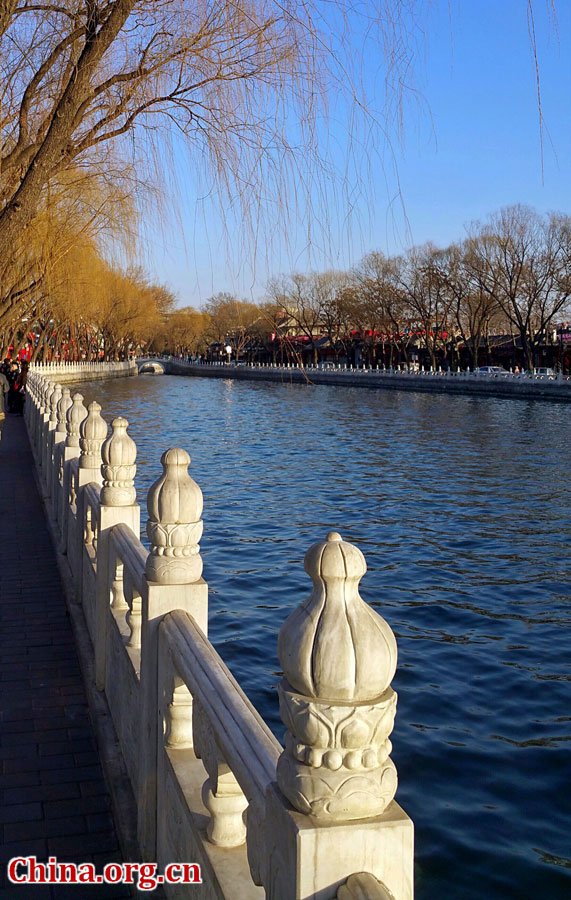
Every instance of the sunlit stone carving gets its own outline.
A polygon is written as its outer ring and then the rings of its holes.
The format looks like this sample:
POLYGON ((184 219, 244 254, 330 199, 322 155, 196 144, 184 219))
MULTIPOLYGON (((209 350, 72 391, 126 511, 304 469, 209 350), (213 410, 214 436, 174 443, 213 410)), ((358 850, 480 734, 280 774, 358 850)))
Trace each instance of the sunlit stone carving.
POLYGON ((81 449, 81 454, 78 467, 88 469, 99 469, 101 465, 101 447, 107 436, 108 426, 100 414, 101 407, 96 401, 92 401, 89 405, 87 416, 82 420, 79 430, 79 445, 81 449))
POLYGON ((54 384, 49 396, 49 413, 50 429, 54 430, 57 423, 57 407, 62 395, 62 389, 60 384, 54 384))
POLYGON ((192 718, 193 700, 187 686, 183 683, 174 688, 171 702, 168 706, 167 719, 166 747, 176 749, 192 748, 193 744, 192 718))
POLYGON ((350 876, 346 883, 339 887, 335 900, 394 900, 393 894, 376 878, 371 873, 358 873, 350 876))
POLYGON ((201 489, 187 472, 191 457, 183 449, 171 448, 162 455, 163 474, 150 488, 147 501, 148 514, 147 533, 152 545, 146 566, 146 574, 149 581, 162 584, 185 584, 197 581, 202 575, 202 561, 199 551, 199 543, 203 528, 201 517, 203 502, 201 489))
POLYGON ((53 383, 48 379, 44 379, 43 387, 41 392, 42 400, 42 405, 41 409, 43 414, 49 415, 49 399, 51 392, 53 388, 53 383))
POLYGON ((68 409, 72 406, 72 401, 69 388, 65 387, 62 390, 62 394, 57 406, 57 422, 56 433, 62 440, 65 439, 67 420, 66 418, 68 409))
POLYGON ((202 800, 210 815, 207 827, 207 836, 210 842, 218 846, 229 848, 239 846, 246 841, 246 829, 243 814, 249 804, 231 769, 226 762, 215 739, 208 722, 208 718, 200 703, 196 703, 194 714, 194 725, 197 750, 208 774, 202 788, 202 800))
POLYGON ((397 696, 389 685, 396 668, 397 654, 396 641, 388 624, 359 597, 358 585, 366 570, 364 555, 335 532, 328 534, 326 541, 313 545, 306 554, 304 566, 315 586, 308 599, 287 618, 279 633, 278 654, 285 677, 278 687, 281 719, 286 726, 285 750, 278 762, 277 778, 280 789, 297 810, 321 818, 337 820, 371 817, 381 814, 394 796, 397 784, 396 769, 389 757, 392 748, 389 736, 393 728, 397 696))
POLYGON ((67 430, 66 447, 79 447, 79 436, 81 424, 87 415, 87 411, 83 403, 83 396, 77 392, 73 395, 73 400, 66 413, 67 430))
POLYGON ((111 422, 112 433, 102 445, 102 462, 101 471, 103 478, 103 487, 101 493, 101 505, 106 506, 129 506, 135 503, 136 495, 134 484, 134 479, 136 471, 136 445, 127 433, 128 422, 124 417, 118 417, 111 422))

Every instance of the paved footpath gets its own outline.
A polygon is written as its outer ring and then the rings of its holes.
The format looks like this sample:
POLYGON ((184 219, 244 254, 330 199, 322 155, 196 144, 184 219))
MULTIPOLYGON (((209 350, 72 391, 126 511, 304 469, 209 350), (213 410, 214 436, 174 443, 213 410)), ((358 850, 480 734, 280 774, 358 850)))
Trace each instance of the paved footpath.
POLYGON ((9 415, 6 419, 0 449, 0 898, 98 900, 131 896, 129 888, 119 885, 34 887, 10 885, 6 875, 6 861, 15 856, 36 855, 40 861, 53 854, 61 861, 92 862, 100 869, 104 863, 121 859, 107 788, 101 769, 77 655, 57 565, 32 470, 32 459, 23 418, 9 415))

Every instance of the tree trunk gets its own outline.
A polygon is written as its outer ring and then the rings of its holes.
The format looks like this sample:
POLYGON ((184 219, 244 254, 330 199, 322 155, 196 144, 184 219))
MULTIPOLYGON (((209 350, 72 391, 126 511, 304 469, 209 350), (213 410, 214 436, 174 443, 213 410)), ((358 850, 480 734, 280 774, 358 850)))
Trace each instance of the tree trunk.
POLYGON ((75 126, 76 113, 90 91, 91 80, 102 58, 119 33, 136 3, 136 0, 116 0, 114 8, 98 32, 89 34, 97 27, 93 22, 89 26, 84 47, 57 104, 50 126, 37 152, 28 167, 18 188, 0 214, 0 257, 6 258, 36 213, 43 190, 52 174, 62 168, 67 161, 68 145, 75 126))
POLYGON ((17 5, 17 0, 4 0, 0 4, 0 37, 6 32, 10 25, 17 5))

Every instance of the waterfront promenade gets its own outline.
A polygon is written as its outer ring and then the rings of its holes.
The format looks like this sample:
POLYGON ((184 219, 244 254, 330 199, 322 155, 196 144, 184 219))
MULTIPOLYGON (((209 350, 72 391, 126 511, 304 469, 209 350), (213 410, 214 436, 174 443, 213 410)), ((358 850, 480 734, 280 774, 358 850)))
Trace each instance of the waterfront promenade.
MULTIPOLYGON (((81 396, 55 382, 62 376, 88 381, 92 369, 63 367, 30 370, 25 417, 50 530, 60 549, 64 584, 73 599, 69 604, 74 629, 91 704, 93 680, 115 731, 99 741, 107 775, 108 743, 115 740, 134 802, 129 818, 143 859, 156 861, 165 895, 243 900, 292 900, 296 896, 337 899, 366 892, 370 900, 413 900, 413 823, 394 798, 397 785, 396 768, 388 753, 397 697, 389 685, 396 668, 396 643, 389 625, 358 596, 357 584, 367 568, 361 551, 332 531, 306 553, 305 570, 319 590, 328 626, 305 642, 297 632, 295 609, 280 631, 277 650, 285 673, 279 688, 282 720, 289 732, 283 748, 208 640, 208 586, 201 576, 202 492, 187 472, 191 460, 184 448, 170 448, 159 457, 163 471, 147 491, 149 549, 140 542, 140 511, 134 483, 138 450, 123 416, 112 418, 111 435, 95 399, 85 407, 81 396), (332 734, 307 732, 296 711, 299 697, 318 715, 328 715, 332 702, 345 721, 349 710, 352 725, 347 738, 343 727, 332 734), (307 652, 318 657, 322 638, 337 662, 332 674, 326 665, 306 687, 307 652), (361 640, 368 628, 356 628, 348 644, 336 622, 364 616, 378 638, 361 640), (348 690, 344 673, 356 657, 359 676, 348 690), (347 607, 341 618, 333 611, 340 600, 347 607), (299 646, 310 648, 299 659, 299 646)), ((123 842, 125 815, 116 795, 116 778, 110 777, 114 810, 123 842)), ((98 371, 110 376, 130 374, 131 365, 107 364, 98 371)))
MULTIPOLYGON (((80 388, 86 407, 53 383, 63 374, 50 369, 50 381, 34 370, 25 414, 51 530, 67 543, 65 581, 75 585, 72 617, 83 613, 91 634, 78 655, 98 658, 104 690, 133 786, 151 783, 141 772, 157 773, 151 796, 140 796, 131 821, 146 826, 148 804, 156 797, 158 835, 149 834, 147 859, 201 861, 207 886, 218 883, 222 896, 252 900, 265 894, 251 879, 272 883, 273 838, 296 821, 312 842, 312 830, 303 813, 287 813, 275 779, 282 750, 241 692, 243 687, 277 737, 281 736, 272 675, 283 667, 274 651, 281 622, 309 593, 299 554, 314 540, 339 525, 373 560, 362 597, 383 610, 399 635, 401 662, 395 678, 401 705, 394 742, 402 802, 418 824, 418 900, 445 894, 470 898, 485 894, 504 899, 565 895, 566 811, 564 806, 565 662, 569 658, 562 629, 567 589, 564 489, 568 422, 561 404, 511 404, 412 394, 311 390, 276 384, 201 378, 124 379, 80 388), (172 533, 189 539, 202 529, 200 495, 183 473, 189 458, 180 449, 166 454, 160 476, 159 453, 169 446, 192 448, 191 475, 207 489, 204 546, 208 575, 211 636, 239 684, 191 620, 199 611, 204 633, 206 604, 192 612, 207 586, 185 569, 177 585, 164 584, 153 547, 172 533), (205 827, 221 830, 221 800, 236 812, 226 847, 211 841, 205 827), (137 497, 148 503, 152 551, 140 544, 137 497), (228 774, 215 765, 219 752, 235 774, 227 793, 228 774), (158 670, 143 661, 158 638, 158 670), (147 738, 158 720, 166 727, 164 740, 147 738), (246 835, 238 826, 245 801, 249 806, 246 835), (509 472, 497 449, 509 446, 509 472), (415 776, 421 758, 423 767, 422 791, 415 776), (193 698, 196 730, 188 729, 193 698), (148 747, 157 746, 156 762, 145 755, 148 747), (222 776, 223 796, 211 787, 222 776), (538 487, 522 496, 521 483, 538 487), (134 462, 140 484, 134 492, 134 462), (194 757, 193 739, 204 763, 194 757)), ((383 880, 407 874, 395 897, 411 899, 409 857, 387 868, 381 833, 377 850, 361 858, 366 842, 351 839, 360 826, 347 827, 333 854, 319 853, 330 900, 349 873, 373 872, 383 880), (339 853, 340 845, 353 856, 348 863, 339 853)), ((313 878, 315 854, 289 860, 283 881, 290 885, 296 873, 313 878)), ((327 824, 315 830, 318 841, 333 832, 327 824)), ((197 884, 187 896, 203 896, 197 884)), ((191 552, 188 566, 201 559, 191 552)))
MULTIPOLYGON (((63 861, 92 862, 100 869, 106 862, 122 859, 110 807, 110 800, 99 759, 77 653, 57 563, 33 473, 32 456, 23 418, 9 415, 0 444, 0 759, 0 812, 1 834, 0 898, 84 898, 90 889, 83 886, 17 886, 7 883, 6 862, 14 856, 36 855, 40 861, 53 854, 63 861)), ((129 887, 119 885, 98 885, 97 899, 130 897, 129 887)))

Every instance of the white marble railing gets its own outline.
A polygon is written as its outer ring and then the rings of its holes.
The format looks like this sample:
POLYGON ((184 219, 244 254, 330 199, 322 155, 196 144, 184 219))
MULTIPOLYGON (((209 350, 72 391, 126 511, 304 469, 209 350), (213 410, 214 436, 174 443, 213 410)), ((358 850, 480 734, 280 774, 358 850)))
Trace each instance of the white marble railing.
POLYGON ((505 370, 501 372, 493 373, 470 370, 460 370, 444 369, 440 366, 436 367, 428 367, 403 364, 395 366, 357 366, 331 363, 301 366, 293 363, 249 363, 203 362, 199 363, 189 362, 173 357, 159 357, 148 361, 152 363, 170 362, 183 366, 194 367, 198 365, 226 369, 230 372, 238 367, 256 371, 297 372, 309 374, 324 373, 335 375, 374 376, 379 378, 412 377, 428 379, 440 378, 461 380, 470 382, 483 381, 496 382, 503 379, 508 383, 545 383, 571 385, 571 377, 562 374, 546 375, 535 369, 531 372, 514 372, 505 370))
POLYGON ((37 363, 30 365, 29 371, 42 375, 50 379, 57 379, 60 383, 96 380, 113 377, 122 377, 137 374, 138 369, 135 360, 107 362, 61 362, 37 363))
POLYGON ((361 552, 334 532, 308 550, 304 566, 313 583, 313 593, 288 617, 279 634, 278 653, 284 676, 279 686, 280 713, 286 729, 284 750, 256 711, 207 638, 208 600, 199 545, 202 533, 202 493, 187 471, 191 459, 183 449, 169 449, 161 456, 162 472, 147 496, 149 553, 140 541, 140 509, 135 496, 136 447, 124 418, 114 419, 110 436, 97 402, 85 408, 81 394, 73 395, 37 368, 30 371, 25 416, 48 514, 68 564, 73 591, 82 608, 91 641, 96 684, 105 694, 136 803, 138 840, 144 860, 182 864, 195 876, 191 861, 199 865, 203 883, 162 885, 167 897, 291 900, 298 898, 326 900, 413 900, 413 824, 394 799, 398 779, 390 755, 396 696, 390 685, 396 666, 396 641, 387 623, 359 597, 358 584, 367 568, 361 552))

